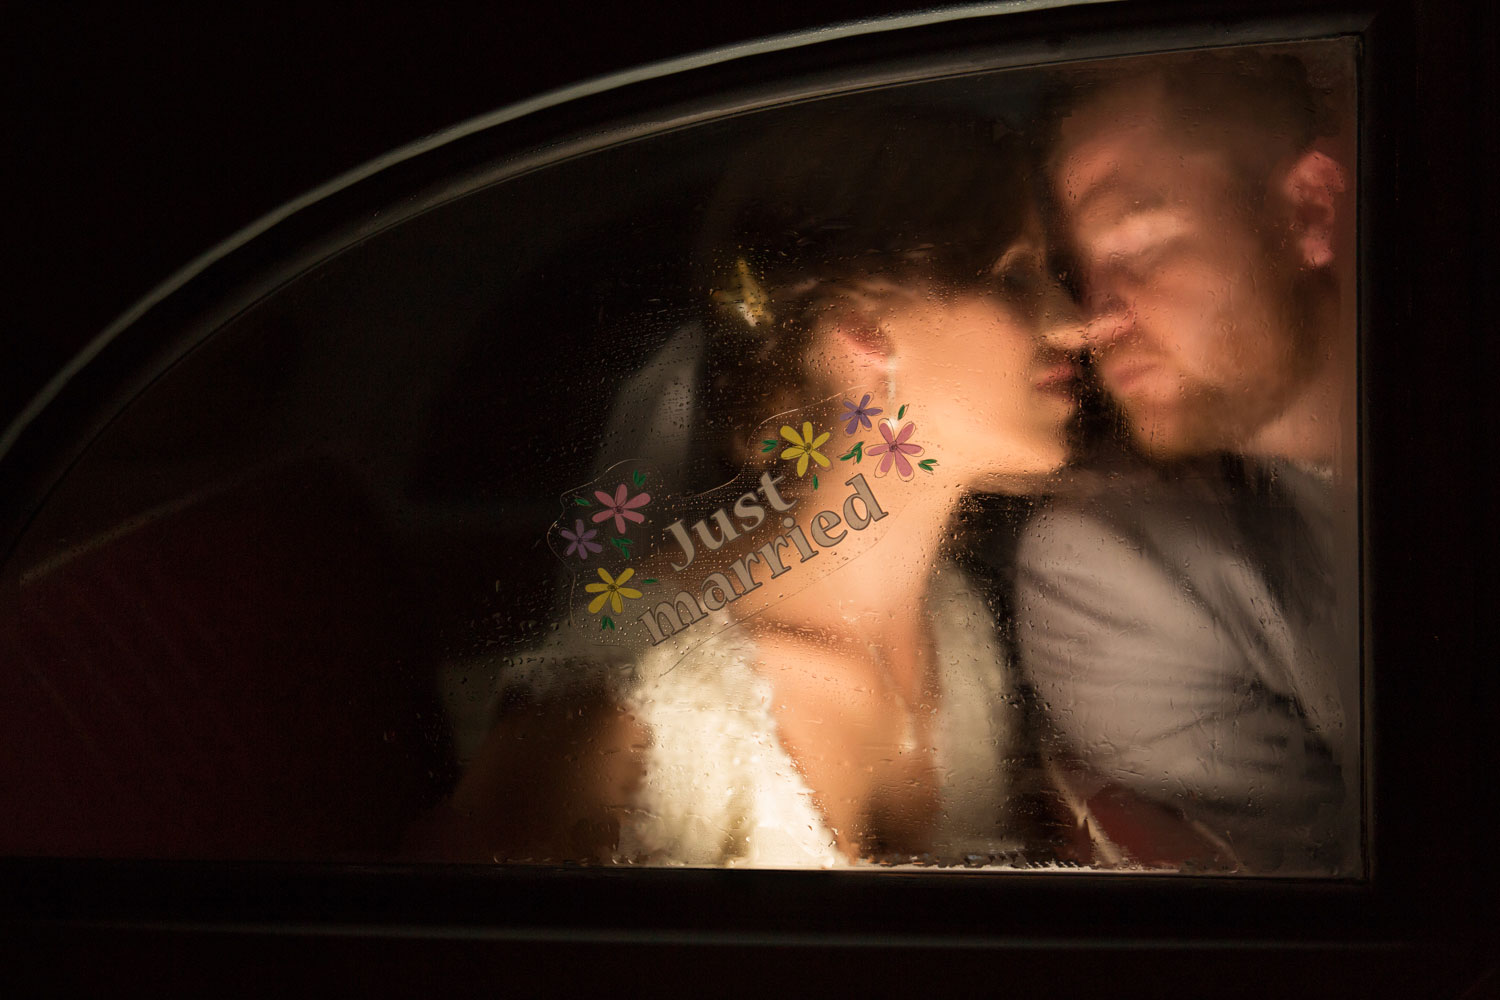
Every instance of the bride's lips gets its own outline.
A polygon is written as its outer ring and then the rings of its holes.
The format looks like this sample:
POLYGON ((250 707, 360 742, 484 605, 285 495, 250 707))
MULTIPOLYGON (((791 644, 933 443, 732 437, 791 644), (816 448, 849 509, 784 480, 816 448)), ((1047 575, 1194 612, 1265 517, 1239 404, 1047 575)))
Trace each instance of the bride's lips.
POLYGON ((1080 375, 1077 368, 1072 361, 1063 360, 1048 364, 1041 368, 1033 378, 1034 387, 1043 392, 1066 395, 1071 394, 1074 384, 1080 375))

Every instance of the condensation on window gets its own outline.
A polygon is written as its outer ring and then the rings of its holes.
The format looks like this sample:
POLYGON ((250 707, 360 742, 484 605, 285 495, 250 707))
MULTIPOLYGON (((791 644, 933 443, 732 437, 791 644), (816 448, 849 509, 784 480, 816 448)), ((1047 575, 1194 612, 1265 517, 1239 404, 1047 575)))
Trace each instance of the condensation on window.
POLYGON ((1346 876, 1362 871, 1356 487, 1353 47, 1336 40, 980 73, 824 97, 646 135, 482 186, 345 248, 225 323, 120 413, 50 495, 2 572, 15 628, 3 684, 8 854, 1023 871, 1088 870, 1346 876))

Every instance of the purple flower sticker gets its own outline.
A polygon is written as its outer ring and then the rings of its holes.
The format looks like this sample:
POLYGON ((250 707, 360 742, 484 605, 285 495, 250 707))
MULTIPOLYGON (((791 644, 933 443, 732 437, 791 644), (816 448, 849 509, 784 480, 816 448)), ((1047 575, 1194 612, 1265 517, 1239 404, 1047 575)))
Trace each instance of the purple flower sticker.
POLYGON ((622 482, 618 487, 613 497, 602 491, 596 491, 595 496, 605 509, 594 514, 592 520, 598 523, 614 517, 616 531, 623 536, 627 530, 627 521, 639 523, 644 522, 644 516, 634 509, 644 506, 651 501, 650 495, 644 492, 628 499, 628 486, 622 482))
POLYGON ((577 553, 580 559, 586 561, 590 552, 602 552, 602 546, 592 540, 599 533, 597 529, 584 530, 584 522, 580 519, 576 519, 574 530, 560 529, 559 534, 570 543, 564 554, 565 557, 577 553))
POLYGON ((915 423, 909 422, 900 430, 899 434, 893 435, 891 421, 882 422, 879 429, 886 443, 873 445, 864 451, 867 456, 884 455, 875 471, 877 476, 885 476, 894 464, 902 481, 910 480, 914 474, 914 469, 907 456, 920 456, 925 449, 908 441, 915 429, 915 423))
POLYGON ((852 435, 858 432, 860 428, 871 429, 872 423, 871 418, 883 412, 882 408, 872 408, 868 406, 872 396, 866 393, 858 405, 846 400, 843 405, 847 412, 839 418, 848 420, 845 434, 852 435))

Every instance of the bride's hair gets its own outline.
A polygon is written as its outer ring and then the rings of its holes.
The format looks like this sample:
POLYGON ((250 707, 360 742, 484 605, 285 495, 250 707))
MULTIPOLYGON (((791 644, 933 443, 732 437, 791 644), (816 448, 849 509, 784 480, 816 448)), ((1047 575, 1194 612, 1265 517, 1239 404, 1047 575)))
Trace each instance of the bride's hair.
MULTIPOLYGON (((1026 223, 1030 193, 1020 141, 991 121, 936 112, 933 108, 828 109, 816 103, 771 117, 735 153, 706 211, 699 251, 708 346, 702 410, 710 438, 728 443, 774 411, 810 381, 804 361, 821 288, 842 281, 878 278, 956 291, 981 286, 1006 291, 995 265, 1026 223)), ((735 467, 745 458, 731 448, 720 459, 735 467)))

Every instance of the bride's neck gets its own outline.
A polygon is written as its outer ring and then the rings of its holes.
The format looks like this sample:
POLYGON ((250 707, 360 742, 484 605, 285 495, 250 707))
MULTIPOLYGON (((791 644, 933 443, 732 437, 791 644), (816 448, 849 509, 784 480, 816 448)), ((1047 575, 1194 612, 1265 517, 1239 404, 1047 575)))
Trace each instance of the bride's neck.
MULTIPOLYGON (((806 587, 781 599, 768 595, 768 602, 755 615, 762 623, 816 634, 821 639, 859 650, 872 645, 888 649, 909 647, 923 631, 921 612, 939 551, 950 528, 960 492, 934 481, 884 481, 893 497, 885 516, 858 531, 848 531, 836 547, 821 550, 816 558, 830 560, 806 587)), ((808 533, 819 509, 816 494, 807 494, 797 503, 796 524, 808 533)))

